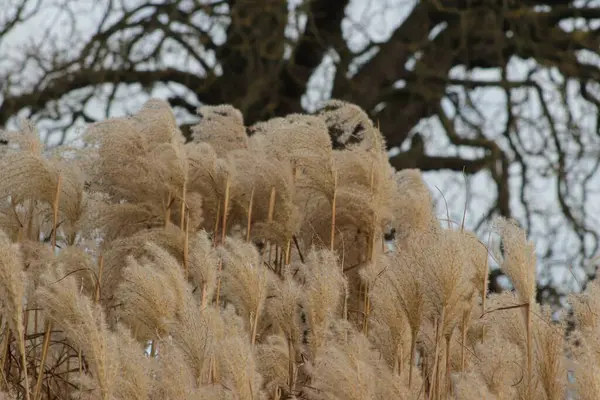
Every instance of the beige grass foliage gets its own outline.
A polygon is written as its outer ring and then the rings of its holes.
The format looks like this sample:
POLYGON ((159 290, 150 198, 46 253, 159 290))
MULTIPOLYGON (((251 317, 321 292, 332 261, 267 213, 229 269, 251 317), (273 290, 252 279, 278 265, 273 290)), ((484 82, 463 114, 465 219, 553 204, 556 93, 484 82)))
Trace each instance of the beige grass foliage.
POLYGON ((599 285, 592 282, 583 294, 570 297, 575 319, 572 331, 567 330, 565 316, 556 316, 535 302, 536 249, 515 222, 499 218, 492 226, 502 239, 504 253, 489 258, 488 237, 478 237, 457 223, 437 219, 429 189, 418 170, 394 171, 388 161, 383 137, 363 109, 334 99, 313 115, 294 114, 246 127, 241 112, 228 104, 200 107, 201 122, 192 129, 192 141, 186 144, 167 102, 152 99, 132 116, 100 122, 87 128, 85 149, 44 149, 32 124, 23 122, 19 131, 6 134, 11 143, 0 161, 3 171, 0 186, 0 398, 136 400, 223 399, 257 400, 310 399, 318 400, 433 399, 555 400, 567 397, 595 400, 600 396, 599 285), (490 295, 487 290, 487 275, 496 262, 509 277, 516 291, 490 295), (385 234, 393 230, 397 235, 386 243, 385 234))

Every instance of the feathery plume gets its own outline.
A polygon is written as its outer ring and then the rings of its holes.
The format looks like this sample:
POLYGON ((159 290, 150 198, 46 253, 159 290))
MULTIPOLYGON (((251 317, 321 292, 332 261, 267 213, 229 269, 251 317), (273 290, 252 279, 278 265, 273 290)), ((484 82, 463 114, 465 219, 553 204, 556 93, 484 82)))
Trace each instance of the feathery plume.
POLYGON ((308 347, 313 358, 318 351, 326 342, 332 323, 340 314, 340 308, 343 298, 343 293, 345 282, 345 278, 338 263, 336 254, 328 250, 313 250, 308 254, 307 264, 303 267, 308 269, 305 286, 306 290, 306 319, 309 333, 308 338, 308 347))
POLYGON ((24 383, 26 398, 29 399, 29 387, 25 349, 25 331, 23 314, 25 290, 24 281, 25 276, 23 272, 22 258, 17 246, 18 245, 12 244, 4 232, 0 230, 0 305, 4 315, 8 316, 8 325, 16 338, 18 343, 25 379, 24 383))
POLYGON ((95 395, 101 400, 108 400, 114 397, 118 387, 118 379, 120 367, 115 339, 110 333, 104 317, 104 313, 100 306, 95 304, 87 297, 80 293, 75 277, 65 275, 63 269, 59 268, 44 275, 42 287, 38 288, 37 295, 40 303, 44 305, 44 311, 48 318, 65 332, 76 348, 80 348, 86 356, 92 373, 95 378, 98 390, 95 395))
POLYGON ((196 142, 204 142, 210 144, 215 150, 219 157, 223 157, 228 151, 247 147, 247 137, 242 114, 240 111, 229 105, 218 105, 214 106, 204 106, 199 108, 197 112, 202 117, 201 122, 191 128, 193 141, 196 142))
POLYGON ((536 259, 535 250, 533 244, 527 241, 525 233, 515 222, 499 217, 494 222, 495 229, 502 236, 502 246, 504 250, 504 256, 498 255, 497 259, 501 260, 501 268, 511 280, 520 299, 524 303, 533 303, 535 298, 536 288, 536 281, 535 277, 536 267, 536 259))
POLYGON ((261 259, 254 245, 235 239, 227 239, 221 253, 224 261, 223 272, 223 298, 234 304, 244 321, 248 322, 251 343, 255 344, 258 322, 262 314, 267 293, 267 286, 269 279, 268 271, 261 263, 261 259))
POLYGON ((132 257, 127 258, 127 266, 123 272, 123 280, 117 289, 116 296, 123 305, 117 309, 117 315, 135 332, 137 340, 147 340, 165 337, 169 332, 169 323, 174 318, 177 311, 183 308, 185 282, 179 277, 182 273, 181 268, 175 259, 164 250, 154 244, 146 244, 146 255, 138 261, 132 257))
POLYGON ((532 309, 535 305, 536 285, 536 258, 534 245, 526 240, 525 232, 519 228, 515 221, 509 221, 500 217, 495 220, 494 225, 502 237, 502 246, 504 250, 504 257, 498 256, 498 259, 502 260, 501 265, 502 270, 507 274, 514 286, 521 302, 523 303, 526 324, 527 344, 527 359, 528 371, 527 400, 533 400, 534 383, 533 358, 533 337, 532 309))

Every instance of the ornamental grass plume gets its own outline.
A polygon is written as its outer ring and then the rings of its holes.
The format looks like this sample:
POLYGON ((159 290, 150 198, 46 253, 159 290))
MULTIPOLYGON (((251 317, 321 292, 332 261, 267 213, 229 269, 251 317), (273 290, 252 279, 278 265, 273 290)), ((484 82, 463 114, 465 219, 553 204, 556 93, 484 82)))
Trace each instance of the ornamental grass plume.
POLYGON ((435 328, 435 345, 432 381, 433 391, 438 397, 449 389, 451 372, 451 366, 450 359, 452 340, 455 330, 461 320, 464 302, 469 299, 473 289, 471 283, 472 270, 469 266, 462 242, 463 238, 459 231, 445 230, 433 243, 433 251, 426 255, 422 278, 428 286, 425 296, 429 318, 435 328), (442 357, 445 361, 445 367, 439 363, 442 357), (445 354, 441 353, 445 349, 445 354))
POLYGON ((409 362, 409 387, 412 383, 416 348, 419 331, 425 315, 427 305, 425 301, 426 283, 423 278, 423 270, 418 258, 415 255, 419 248, 413 248, 413 251, 405 251, 396 246, 396 251, 391 254, 393 267, 386 270, 381 280, 388 286, 389 295, 395 298, 393 304, 404 312, 407 324, 410 331, 411 339, 410 354, 408 358, 409 362))
POLYGON ((26 285, 26 297, 31 306, 35 306, 35 290, 39 287, 43 273, 47 271, 49 265, 51 265, 56 261, 56 256, 47 244, 29 240, 24 240, 19 243, 19 247, 23 263, 24 272, 26 276, 24 282, 26 285))
POLYGON ((503 338, 519 348, 523 357, 526 356, 527 349, 526 322, 524 318, 515 318, 515 310, 521 307, 520 300, 514 292, 505 292, 498 294, 490 294, 488 297, 488 309, 482 319, 486 325, 498 330, 498 332, 503 338))
POLYGON ((392 195, 396 185, 393 181, 393 171, 387 159, 383 137, 361 109, 349 104, 335 101, 327 104, 322 115, 330 131, 340 132, 353 131, 364 140, 360 142, 349 143, 346 149, 333 151, 333 163, 335 174, 335 208, 331 207, 329 200, 308 204, 306 215, 307 223, 311 229, 307 233, 306 241, 312 242, 316 240, 327 243, 331 233, 331 221, 335 220, 336 241, 333 248, 344 248, 344 269, 351 266, 355 268, 369 261, 373 255, 372 249, 375 243, 381 243, 381 232, 391 218, 392 195))
POLYGON ((499 400, 505 400, 517 398, 517 392, 515 388, 523 379, 525 372, 521 349, 513 343, 506 340, 499 331, 494 330, 487 333, 487 340, 483 343, 477 339, 469 348, 473 351, 472 363, 467 366, 465 373, 470 378, 455 377, 457 393, 463 395, 468 399, 475 399, 480 397, 468 397, 473 395, 463 394, 463 390, 475 391, 480 390, 499 400))
POLYGON ((242 112, 229 105, 200 107, 201 120, 187 144, 167 102, 151 99, 135 114, 90 125, 86 133, 84 150, 61 146, 50 151, 44 148, 32 123, 22 122, 19 131, 3 134, 10 139, 0 158, 4 173, 0 179, 0 394, 12 399, 55 400, 70 398, 115 400, 244 399, 253 400, 400 399, 445 400, 474 399, 518 400, 597 399, 600 395, 600 317, 600 285, 591 281, 584 293, 571 296, 572 321, 535 303, 535 249, 515 222, 497 218, 493 228, 502 236, 503 254, 494 257, 516 289, 499 294, 488 294, 488 248, 482 238, 465 229, 444 228, 436 215, 430 191, 419 170, 394 171, 389 162, 382 134, 360 107, 334 99, 313 115, 294 114, 245 127, 242 112))
POLYGON ((295 171, 294 178, 297 186, 307 189, 314 194, 315 192, 324 194, 328 199, 332 199, 335 188, 335 166, 333 162, 333 151, 327 125, 323 119, 315 116, 292 114, 284 118, 276 118, 257 124, 252 127, 254 134, 251 138, 249 144, 251 149, 262 149, 270 157, 283 161, 289 161, 295 171))
POLYGON ((187 191, 188 203, 191 196, 199 199, 200 208, 190 208, 190 216, 194 216, 194 212, 201 214, 202 222, 199 226, 208 231, 212 231, 221 215, 222 198, 224 193, 224 179, 222 175, 222 169, 218 167, 218 159, 216 151, 209 143, 203 142, 200 143, 192 142, 185 145, 186 155, 189 166, 187 184, 187 191))
POLYGON ((533 335, 534 343, 534 365, 535 377, 537 382, 536 389, 542 392, 541 394, 536 394, 536 398, 541 398, 549 400, 555 400, 564 399, 566 395, 567 378, 566 367, 566 351, 567 346, 566 337, 566 327, 564 321, 555 322, 550 308, 544 307, 539 312, 539 318, 534 318, 534 331, 533 335))
POLYGON ((245 332, 231 329, 227 333, 224 339, 219 342, 220 350, 218 354, 218 361, 221 382, 231 393, 234 398, 242 400, 261 400, 266 399, 262 390, 262 379, 257 370, 257 365, 253 349, 248 336, 245 332))
POLYGON ((391 373, 379 355, 377 351, 373 350, 368 339, 360 333, 349 334, 347 340, 341 341, 333 340, 323 347, 315 360, 312 370, 313 379, 307 398, 326 399, 372 400, 384 398, 405 399, 411 398, 411 393, 401 381, 391 373))
POLYGON ((572 363, 573 375, 577 378, 569 383, 569 390, 582 400, 589 400, 599 398, 600 394, 600 337, 598 333, 600 329, 600 315, 596 310, 600 309, 600 284, 596 281, 591 281, 584 292, 576 295, 571 295, 569 301, 573 311, 576 327, 569 337, 569 347, 574 359, 572 363))
POLYGON ((423 313, 423 297, 418 286, 407 287, 402 283, 414 281, 405 279, 408 265, 402 265, 398 262, 404 253, 391 255, 385 255, 380 262, 381 269, 372 280, 374 284, 370 295, 372 311, 370 337, 382 354, 394 374, 407 375, 412 382, 412 366, 414 359, 409 354, 415 350, 418 331, 423 313), (417 290, 411 292, 412 288, 417 290))
POLYGON ((353 104, 338 100, 329 100, 323 107, 319 113, 327 125, 332 136, 335 142, 335 147, 360 147, 364 149, 378 153, 385 151, 385 142, 364 110, 353 104))
MULTIPOLYGON (((22 258, 17 245, 13 244, 1 230, 0 232, 0 309, 7 322, 7 326, 10 330, 17 341, 22 362, 21 367, 24 379, 24 385, 26 397, 28 400, 30 396, 28 373, 26 367, 25 329, 24 322, 24 299, 25 293, 24 276, 22 258)), ((8 330, 5 330, 5 341, 7 336, 8 330)))
POLYGON ((285 248, 291 239, 293 234, 298 231, 301 220, 299 207, 294 203, 296 190, 293 177, 293 169, 290 162, 265 159, 256 163, 257 182, 255 180, 252 215, 252 232, 251 237, 255 240, 263 240, 285 248))
POLYGON ((436 219, 431 194, 429 189, 426 185, 419 170, 411 169, 407 169, 396 172, 395 176, 396 184, 395 186, 397 193, 392 196, 392 214, 393 216, 392 227, 395 231, 396 238, 400 240, 404 240, 411 234, 428 231, 435 228, 439 224, 436 219))
POLYGON ((74 277, 78 284, 81 293, 93 298, 95 293, 96 287, 98 280, 98 265, 92 258, 90 254, 86 253, 82 248, 75 246, 69 246, 61 249, 54 259, 51 265, 45 265, 46 268, 56 268, 61 267, 66 275, 74 277))
POLYGON ((263 378, 265 392, 270 393, 272 398, 277 398, 279 393, 288 385, 290 360, 289 359, 289 352, 287 340, 283 335, 278 334, 274 334, 266 337, 256 348, 256 354, 258 365, 258 370, 263 378))
POLYGON ((295 280, 289 269, 283 271, 282 279, 277 278, 271 279, 270 291, 266 308, 266 312, 274 327, 285 339, 287 343, 288 357, 288 371, 287 386, 281 389, 289 394, 296 393, 296 382, 298 362, 300 358, 299 355, 302 349, 302 339, 304 331, 301 314, 304 302, 304 294, 302 288, 295 280))
POLYGON ((118 390, 121 377, 119 373, 119 355, 117 351, 115 339, 108 328, 102 308, 80 292, 75 278, 65 275, 63 269, 59 268, 44 275, 43 282, 37 292, 40 304, 44 304, 45 315, 57 326, 63 330, 74 345, 85 353, 90 370, 94 377, 95 385, 89 388, 94 398, 108 400, 117 397, 118 390))
POLYGON ((0 226, 2 226, 5 233, 11 240, 17 240, 24 236, 23 228, 23 224, 21 220, 32 220, 32 218, 27 218, 26 211, 22 210, 24 206, 16 206, 7 201, 3 202, 0 202, 0 226))
POLYGON ((176 257, 178 262, 183 262, 183 255, 185 242, 185 238, 182 232, 177 228, 173 226, 168 226, 164 228, 156 228, 143 230, 131 236, 120 238, 110 243, 110 247, 107 247, 103 253, 103 268, 101 294, 101 299, 104 303, 113 305, 116 300, 115 291, 122 280, 122 274, 126 264, 127 257, 130 256, 137 259, 145 255, 148 249, 145 245, 148 241, 154 243, 169 252, 176 257))
POLYGON ((467 260, 462 243, 462 237, 458 231, 447 230, 433 243, 435 250, 427 256, 427 262, 423 267, 423 279, 429 287, 426 293, 426 298, 431 317, 439 321, 444 334, 450 333, 458 322, 461 302, 470 297, 472 271, 467 260))
MULTIPOLYGON (((17 146, 6 153, 0 161, 0 166, 3 172, 0 182, 0 200, 9 201, 20 226, 17 235, 18 240, 25 238, 36 241, 42 233, 46 238, 50 238, 54 247, 58 239, 59 220, 61 225, 68 228, 72 228, 81 217, 83 213, 83 187, 84 179, 76 165, 58 157, 51 157, 42 153, 42 147, 35 129, 31 124, 24 123, 21 132, 13 134, 17 146), (44 224, 45 220, 51 222, 44 224), (38 220, 34 221, 37 215, 38 220)), ((71 229, 62 228, 66 244, 73 244, 75 232, 71 229)))
POLYGON ((186 197, 189 164, 183 144, 182 136, 166 103, 158 101, 150 101, 134 117, 109 120, 94 125, 86 135, 90 144, 88 172, 90 176, 92 192, 104 194, 105 203, 99 213, 106 218, 111 218, 121 223, 128 217, 136 216, 132 223, 137 224, 141 221, 151 226, 167 225, 171 220, 172 209, 178 210, 183 207, 186 197))
POLYGON ((320 353, 315 359, 312 374, 314 378, 311 385, 317 393, 316 398, 323 399, 373 400, 377 398, 378 387, 377 364, 381 362, 377 353, 371 350, 368 340, 362 334, 358 333, 349 337, 347 342, 341 342, 331 341, 321 349, 320 353))
POLYGON ((500 266, 510 279, 520 300, 524 303, 534 303, 536 290, 536 281, 535 268, 536 264, 535 249, 532 243, 527 241, 525 234, 514 221, 510 221, 503 218, 499 218, 494 221, 496 229, 502 238, 503 256, 496 257, 502 262, 500 266))
POLYGON ((218 255, 216 249, 213 248, 211 241, 206 231, 201 230, 189 239, 189 252, 188 256, 189 260, 188 273, 188 277, 191 284, 200 295, 201 303, 203 305, 207 304, 212 298, 217 286, 218 270, 218 255))
POLYGON ((153 383, 153 378, 156 368, 154 360, 145 356, 143 345, 133 337, 129 329, 120 324, 118 324, 114 332, 114 337, 116 344, 116 351, 118 355, 121 375, 119 380, 118 397, 119 399, 143 400, 150 399, 153 383))
POLYGON ((130 327, 138 340, 149 340, 164 337, 169 334, 169 323, 174 318, 177 311, 183 308, 185 282, 179 278, 181 267, 177 261, 162 249, 154 244, 146 244, 147 255, 138 261, 130 256, 126 261, 126 267, 123 272, 123 276, 115 295, 122 302, 122 306, 117 309, 118 318, 130 327))
POLYGON ((264 308, 268 285, 270 278, 270 271, 263 267, 260 257, 254 245, 241 240, 227 239, 222 250, 224 260, 222 285, 223 285, 222 293, 225 301, 232 303, 247 325, 250 333, 250 342, 254 346, 258 329, 258 324, 264 308))
POLYGON ((125 278, 117 293, 123 302, 124 311, 119 312, 125 322, 129 324, 139 340, 153 339, 153 352, 170 336, 183 352, 194 377, 197 386, 207 382, 217 342, 224 328, 219 328, 221 323, 219 313, 211 307, 206 306, 202 308, 193 294, 190 286, 184 276, 183 268, 176 258, 156 244, 145 244, 146 252, 139 262, 130 257, 128 266, 124 272, 125 278))
POLYGON ((189 399, 193 400, 220 399, 225 397, 226 389, 219 385, 210 384, 198 385, 193 371, 188 364, 185 353, 176 345, 172 339, 168 338, 161 343, 160 357, 155 359, 156 371, 151 385, 152 389, 149 400, 168 400, 189 399))
POLYGON ((215 151, 218 157, 224 157, 230 150, 246 148, 248 139, 246 134, 246 130, 241 112, 230 105, 223 104, 215 106, 206 106, 200 107, 197 111, 201 119, 200 123, 191 128, 193 141, 199 143, 205 143, 210 144, 215 151))
POLYGON ((524 233, 514 221, 509 221, 502 218, 497 218, 494 223, 495 226, 502 238, 503 257, 496 257, 502 260, 501 267, 513 284, 521 302, 523 307, 526 325, 527 345, 527 400, 533 400, 534 383, 533 358, 533 333, 532 310, 535 306, 536 282, 536 262, 535 249, 533 243, 528 242, 524 233))
POLYGON ((342 314, 342 303, 344 299, 345 278, 338 263, 336 254, 328 250, 313 250, 308 254, 307 264, 303 267, 307 269, 305 286, 306 290, 305 313, 308 334, 306 338, 308 350, 311 360, 315 357, 319 350, 326 342, 332 325, 342 314))
POLYGON ((600 314, 594 312, 595 309, 600 308, 600 284, 596 281, 592 281, 588 285, 584 292, 578 295, 574 294, 570 296, 569 301, 572 308, 574 316, 577 322, 579 332, 583 334, 588 334, 596 329, 600 329, 600 314))
MULTIPOLYGON (((293 114, 283 118, 275 118, 269 121, 257 124, 251 129, 255 132, 250 141, 250 150, 261 149, 268 158, 274 158, 285 164, 291 166, 291 181, 295 188, 295 204, 305 210, 318 210, 325 209, 331 214, 327 221, 317 217, 314 222, 318 221, 319 225, 325 224, 325 228, 319 226, 319 232, 315 232, 315 226, 311 226, 311 230, 307 233, 312 240, 316 234, 319 240, 328 241, 331 250, 335 248, 336 224, 337 185, 338 172, 334 159, 331 141, 326 124, 321 117, 293 114), (324 235, 323 229, 329 230, 327 237, 317 235, 324 235)), ((311 212, 305 212, 311 225, 311 212)), ((294 232, 302 225, 293 226, 294 232)), ((302 218, 297 212, 298 219, 302 218)))

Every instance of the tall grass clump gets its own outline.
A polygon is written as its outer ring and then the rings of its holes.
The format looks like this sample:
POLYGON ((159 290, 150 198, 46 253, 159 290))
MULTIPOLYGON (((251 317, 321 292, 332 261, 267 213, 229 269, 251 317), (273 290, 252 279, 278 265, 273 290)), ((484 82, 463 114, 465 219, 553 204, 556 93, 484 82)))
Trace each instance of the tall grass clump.
POLYGON ((93 124, 86 130, 84 147, 44 149, 32 124, 23 121, 18 131, 5 133, 10 142, 0 165, 0 399, 132 399, 145 400, 213 399, 268 400, 291 399, 337 400, 414 399, 600 399, 600 287, 593 281, 583 294, 571 296, 575 327, 567 331, 566 321, 535 302, 535 249, 515 222, 499 218, 492 224, 502 243, 502 255, 458 223, 436 218, 431 195, 418 170, 395 171, 388 162, 384 138, 361 108, 335 100, 313 115, 292 114, 246 127, 242 114, 230 105, 204 106, 197 111, 203 117, 186 143, 167 102, 152 99, 134 115, 93 124), (515 291, 489 295, 487 275, 494 262, 509 276, 515 291))

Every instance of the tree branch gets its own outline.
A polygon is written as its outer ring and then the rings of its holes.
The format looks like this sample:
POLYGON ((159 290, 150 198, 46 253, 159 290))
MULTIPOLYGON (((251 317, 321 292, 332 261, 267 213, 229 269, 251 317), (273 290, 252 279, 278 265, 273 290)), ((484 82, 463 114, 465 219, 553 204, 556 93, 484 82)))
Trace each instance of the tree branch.
POLYGON ((48 102, 60 99, 65 93, 91 86, 109 83, 115 84, 122 83, 138 83, 142 85, 150 85, 157 82, 176 82, 188 87, 202 88, 207 85, 207 80, 192 73, 171 68, 162 70, 154 71, 122 70, 78 70, 55 78, 39 90, 18 95, 6 97, 0 105, 0 125, 4 125, 9 118, 24 108, 31 108, 33 112, 43 109, 48 102))
POLYGON ((280 102, 276 110, 278 116, 301 111, 301 97, 306 91, 309 80, 316 68, 320 65, 326 52, 332 47, 336 49, 338 53, 347 51, 342 35, 341 25, 349 0, 314 0, 308 2, 309 7, 307 25, 304 33, 298 42, 290 59, 282 70, 280 77, 280 102))

